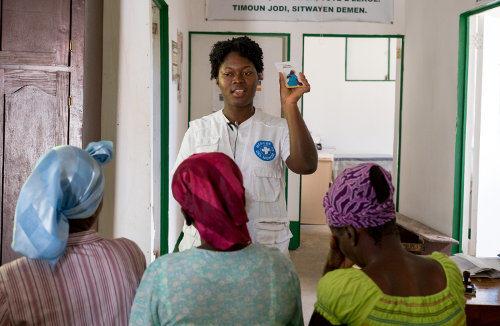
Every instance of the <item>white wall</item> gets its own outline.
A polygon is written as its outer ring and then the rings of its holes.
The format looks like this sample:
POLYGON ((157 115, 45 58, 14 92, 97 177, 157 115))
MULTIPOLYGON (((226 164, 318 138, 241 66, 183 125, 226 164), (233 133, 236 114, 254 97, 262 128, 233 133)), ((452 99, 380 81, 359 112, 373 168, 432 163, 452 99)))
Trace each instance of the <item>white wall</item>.
POLYGON ((421 0, 406 2, 406 19, 402 127, 402 141, 400 175, 400 212, 414 218, 448 235, 452 235, 454 181, 456 121, 457 113, 457 94, 459 15, 475 7, 475 0, 421 0))
MULTIPOLYGON (((192 1, 180 0, 166 0, 169 7, 169 61, 171 66, 171 40, 177 40, 177 31, 183 32, 183 44, 184 48, 182 70, 182 83, 181 88, 182 92, 181 101, 178 103, 177 94, 177 83, 170 82, 169 93, 169 159, 168 166, 170 171, 174 165, 177 154, 184 134, 187 129, 188 113, 188 38, 190 15, 189 7, 192 1)), ((174 204, 174 200, 171 194, 171 190, 169 186, 169 233, 168 237, 169 251, 173 250, 178 237, 182 228, 183 219, 177 205, 174 204)))
POLYGON ((153 253, 156 254, 160 252, 160 241, 161 236, 160 232, 161 222, 161 135, 161 62, 162 58, 161 47, 161 41, 160 10, 156 5, 151 8, 151 18, 152 24, 156 24, 156 33, 152 35, 152 72, 153 76, 152 91, 153 110, 150 130, 151 136, 151 196, 151 217, 153 222, 151 231, 153 235, 152 242, 153 253))
MULTIPOLYGON (((158 196, 151 196, 157 187, 152 166, 158 168, 159 153, 152 153, 152 148, 157 149, 159 134, 155 134, 153 126, 158 126, 159 115, 154 114, 154 98, 153 79, 159 75, 153 73, 154 66, 153 61, 152 17, 150 1, 106 0, 104 4, 103 67, 102 138, 115 141, 115 158, 111 166, 106 168, 106 190, 103 209, 99 223, 99 232, 108 237, 125 237, 133 240, 140 246, 149 262, 152 255, 152 249, 158 247, 159 223, 153 223, 153 215, 155 220, 159 219, 159 210, 155 209, 153 214, 152 207, 154 199, 158 200, 158 196)), ((169 9, 169 49, 168 56, 171 70, 171 40, 177 40, 177 30, 183 33, 184 52, 182 90, 181 102, 177 98, 177 84, 169 80, 169 159, 168 166, 172 168, 187 124, 187 46, 189 1, 171 0, 167 2, 169 9)), ((174 224, 169 228, 169 249, 172 250, 179 234, 180 223, 174 224)))
MULTIPOLYGON (((392 157, 393 153, 395 106, 395 81, 372 82, 358 81, 345 81, 345 47, 346 39, 338 37, 309 37, 305 39, 304 63, 305 69, 308 73, 308 79, 314 87, 314 91, 310 93, 304 103, 303 112, 304 118, 309 129, 313 135, 321 138, 321 142, 324 148, 334 148, 334 153, 351 154, 382 154, 392 157)), ((367 58, 366 53, 375 53, 368 43, 364 53, 364 60, 368 66, 388 70, 387 57, 379 64, 367 58)), ((382 39, 386 46, 387 52, 387 39, 382 39)), ((378 39, 355 39, 369 41, 378 39)))
POLYGON ((103 77, 101 127, 102 138, 114 141, 115 147, 115 156, 112 164, 106 168, 106 188, 103 208, 99 221, 99 231, 109 237, 126 237, 136 242, 149 260, 151 252, 151 215, 150 211, 151 199, 151 143, 150 126, 153 103, 152 98, 151 20, 150 1, 105 0, 103 11, 103 77))

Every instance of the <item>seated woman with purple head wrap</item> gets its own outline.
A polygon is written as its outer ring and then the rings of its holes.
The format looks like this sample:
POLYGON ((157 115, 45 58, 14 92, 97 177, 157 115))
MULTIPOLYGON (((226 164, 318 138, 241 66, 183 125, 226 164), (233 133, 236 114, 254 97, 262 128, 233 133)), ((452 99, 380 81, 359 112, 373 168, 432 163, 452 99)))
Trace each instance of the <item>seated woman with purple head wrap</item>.
POLYGON ((102 166, 112 159, 113 144, 107 140, 88 144, 86 150, 71 146, 58 146, 48 151, 39 161, 21 189, 16 208, 12 249, 24 256, 0 268, 0 325, 127 325, 130 311, 135 292, 145 268, 145 258, 138 246, 128 239, 107 240, 99 236, 92 228, 98 217, 102 203, 105 183, 102 166))
POLYGON ((224 153, 210 153, 194 154, 182 162, 176 170, 172 182, 172 193, 180 205, 188 224, 193 224, 200 234, 201 246, 160 257, 147 268, 135 297, 129 325, 303 325, 299 280, 291 261, 277 249, 252 243, 247 226, 248 219, 245 209, 245 192, 242 175, 236 163, 224 153))
POLYGON ((409 253, 402 247, 395 222, 395 209, 393 199, 394 187, 392 186, 390 174, 380 166, 373 164, 363 164, 346 170, 339 175, 325 196, 324 205, 327 220, 332 232, 331 247, 324 275, 319 282, 317 288, 317 300, 310 325, 441 325, 465 325, 463 286, 460 272, 453 262, 443 254, 436 252, 429 256, 419 256, 409 253), (360 267, 351 267, 353 263, 360 267))

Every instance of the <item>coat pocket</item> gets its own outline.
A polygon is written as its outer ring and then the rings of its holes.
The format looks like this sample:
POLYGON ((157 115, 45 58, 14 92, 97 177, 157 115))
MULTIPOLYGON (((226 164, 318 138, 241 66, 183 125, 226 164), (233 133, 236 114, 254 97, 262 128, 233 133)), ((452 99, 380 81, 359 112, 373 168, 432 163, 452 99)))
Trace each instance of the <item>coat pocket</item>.
POLYGON ((283 242, 289 240, 292 236, 289 227, 289 223, 274 223, 258 222, 254 224, 255 232, 255 238, 256 242, 262 244, 267 245, 271 245, 283 242))
POLYGON ((281 190, 281 174, 277 171, 267 168, 255 168, 252 173, 251 190, 251 195, 255 201, 266 202, 275 202, 278 200, 281 190))

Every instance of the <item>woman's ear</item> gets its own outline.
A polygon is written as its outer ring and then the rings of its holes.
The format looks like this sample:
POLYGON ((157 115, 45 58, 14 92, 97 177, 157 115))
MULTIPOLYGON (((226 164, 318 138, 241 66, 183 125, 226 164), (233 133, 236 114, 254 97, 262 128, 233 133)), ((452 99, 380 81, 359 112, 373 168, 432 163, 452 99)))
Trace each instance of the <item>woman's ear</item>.
POLYGON ((349 225, 345 229, 346 234, 348 238, 348 240, 351 246, 353 247, 357 246, 359 237, 358 238, 358 234, 355 228, 354 227, 349 225))
POLYGON ((263 80, 264 78, 262 71, 261 73, 258 73, 258 80, 263 80))

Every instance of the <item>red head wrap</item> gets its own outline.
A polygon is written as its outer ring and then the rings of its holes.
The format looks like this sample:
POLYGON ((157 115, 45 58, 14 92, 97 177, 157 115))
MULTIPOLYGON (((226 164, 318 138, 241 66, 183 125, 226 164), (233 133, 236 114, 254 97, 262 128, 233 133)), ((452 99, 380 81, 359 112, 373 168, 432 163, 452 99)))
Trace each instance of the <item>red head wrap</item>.
POLYGON ((249 244, 251 240, 246 224, 248 220, 245 208, 245 191, 241 172, 235 162, 224 153, 208 153, 194 154, 181 163, 173 176, 172 187, 173 196, 179 203, 184 212, 194 220, 194 224, 202 239, 215 248, 222 251, 227 250, 238 244, 245 245, 249 244))

